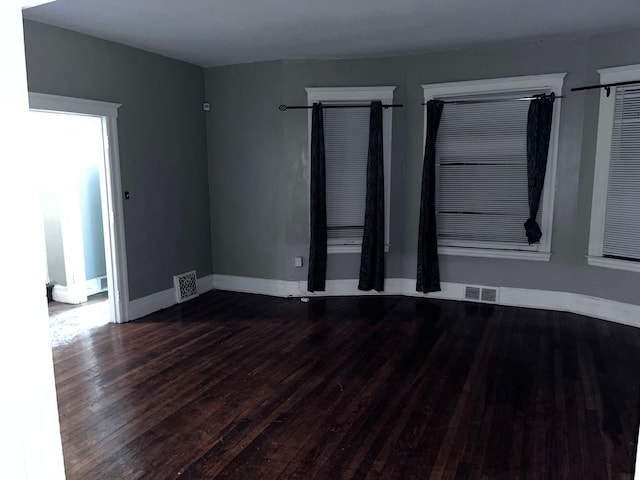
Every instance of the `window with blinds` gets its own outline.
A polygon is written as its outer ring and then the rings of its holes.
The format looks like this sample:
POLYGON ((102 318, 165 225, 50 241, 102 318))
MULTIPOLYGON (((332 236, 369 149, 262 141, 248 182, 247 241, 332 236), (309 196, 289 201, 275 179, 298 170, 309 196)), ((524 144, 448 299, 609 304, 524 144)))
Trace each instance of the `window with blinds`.
MULTIPOLYGON (((500 101, 491 103, 445 103, 438 132, 436 148, 437 190, 437 218, 438 238, 445 245, 475 246, 474 243, 509 248, 527 247, 527 241, 523 225, 529 216, 528 199, 527 158, 526 154, 528 101, 500 101)), ((492 95, 472 98, 485 100, 504 98, 492 95)), ((520 92, 524 96, 540 92, 520 92)), ((541 202, 539 217, 543 215, 541 202)), ((513 91, 507 96, 514 97, 513 91)))
POLYGON ((369 133, 370 108, 353 108, 351 109, 324 109, 324 118, 326 181, 327 235, 329 244, 361 244, 364 226, 366 191, 366 179, 369 133))
POLYGON ((634 85, 626 87, 616 87, 608 182, 603 251, 603 256, 640 261, 640 190, 640 85, 634 85))
MULTIPOLYGON (((306 87, 309 107, 315 102, 322 102, 325 106, 354 105, 362 105, 363 108, 323 108, 326 178, 327 238, 328 253, 344 254, 360 252, 363 239, 366 197, 366 183, 370 118, 370 105, 372 101, 380 101, 384 104, 392 104, 395 86, 350 86, 346 87, 306 87)), ((392 127, 392 109, 384 110, 383 117, 385 224, 385 252, 389 247, 389 221, 392 127)), ((311 114, 309 120, 311 125, 311 114)))

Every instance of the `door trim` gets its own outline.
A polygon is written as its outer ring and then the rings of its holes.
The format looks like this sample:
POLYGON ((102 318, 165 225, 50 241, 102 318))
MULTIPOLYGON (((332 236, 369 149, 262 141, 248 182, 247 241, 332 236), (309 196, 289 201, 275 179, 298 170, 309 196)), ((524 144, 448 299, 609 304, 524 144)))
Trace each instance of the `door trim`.
POLYGON ((30 109, 34 110, 95 116, 102 118, 105 159, 104 166, 106 190, 106 206, 107 218, 104 222, 105 230, 108 241, 105 245, 105 251, 107 258, 107 270, 110 311, 110 320, 116 323, 122 323, 129 320, 128 310, 129 298, 128 275, 125 237, 123 196, 120 165, 117 122, 118 110, 121 104, 69 97, 29 92, 29 99, 30 109))

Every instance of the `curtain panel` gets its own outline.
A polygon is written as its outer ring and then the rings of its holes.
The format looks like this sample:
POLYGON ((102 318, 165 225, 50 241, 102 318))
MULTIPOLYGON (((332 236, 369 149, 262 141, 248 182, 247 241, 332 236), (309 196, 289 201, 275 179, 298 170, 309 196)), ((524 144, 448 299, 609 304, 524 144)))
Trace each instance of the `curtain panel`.
POLYGON ((311 292, 325 290, 327 255, 327 226, 326 203, 326 184, 325 151, 322 103, 314 103, 312 109, 311 154, 310 217, 310 242, 308 276, 308 285, 307 290, 311 292))
POLYGON ((551 93, 550 95, 540 95, 535 99, 531 101, 528 112, 527 135, 527 165, 528 187, 529 216, 524 225, 527 238, 529 244, 538 243, 542 236, 542 232, 536 220, 539 209, 541 196, 545 179, 551 131, 555 94, 551 93))
POLYGON ((365 217, 358 290, 369 290, 384 291, 385 267, 384 263, 385 221, 384 172, 383 143, 383 112, 382 101, 371 102, 370 113, 369 148, 368 147, 365 217))
POLYGON ((436 172, 435 168, 436 158, 436 143, 437 133, 442 115, 444 102, 430 99, 427 103, 427 123, 425 149, 423 168, 418 240, 418 258, 416 290, 424 293, 440 291, 440 281, 438 257, 436 222, 436 172))

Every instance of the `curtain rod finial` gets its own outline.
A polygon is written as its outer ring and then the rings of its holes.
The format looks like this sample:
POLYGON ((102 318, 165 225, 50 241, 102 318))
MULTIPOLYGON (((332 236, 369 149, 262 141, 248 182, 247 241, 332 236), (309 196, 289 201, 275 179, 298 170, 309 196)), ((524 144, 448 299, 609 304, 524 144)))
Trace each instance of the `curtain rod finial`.
POLYGON ((280 104, 282 105, 278 105, 280 106, 278 107, 280 111, 284 111, 287 110, 287 106, 283 104, 280 104))

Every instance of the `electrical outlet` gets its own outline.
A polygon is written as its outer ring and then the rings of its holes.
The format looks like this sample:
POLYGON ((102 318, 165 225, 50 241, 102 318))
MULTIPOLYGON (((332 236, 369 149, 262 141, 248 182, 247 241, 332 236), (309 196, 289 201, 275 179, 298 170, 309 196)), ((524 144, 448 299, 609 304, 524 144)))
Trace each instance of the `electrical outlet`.
POLYGON ((297 267, 298 268, 303 266, 303 257, 299 256, 295 257, 295 267, 297 267))

